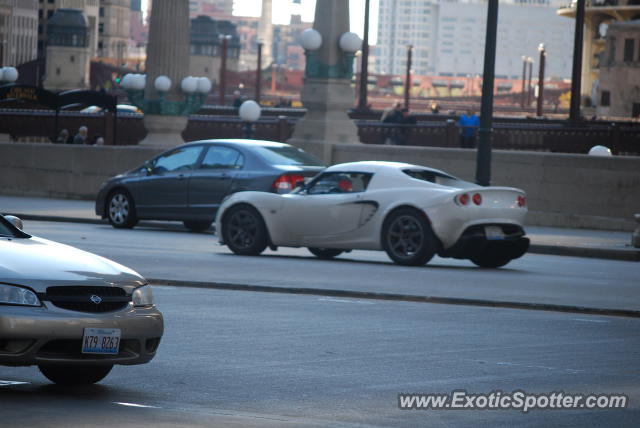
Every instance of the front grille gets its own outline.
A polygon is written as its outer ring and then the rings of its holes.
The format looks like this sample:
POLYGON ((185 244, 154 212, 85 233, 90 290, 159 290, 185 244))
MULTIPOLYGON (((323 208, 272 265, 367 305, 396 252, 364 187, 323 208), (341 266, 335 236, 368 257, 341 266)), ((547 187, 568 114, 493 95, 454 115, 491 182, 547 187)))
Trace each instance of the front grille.
POLYGON ((55 287, 48 287, 45 294, 42 299, 50 302, 57 307, 73 311, 95 313, 99 313, 115 311, 125 308, 132 299, 127 295, 124 289, 117 287, 92 287, 70 286, 57 286, 55 287))

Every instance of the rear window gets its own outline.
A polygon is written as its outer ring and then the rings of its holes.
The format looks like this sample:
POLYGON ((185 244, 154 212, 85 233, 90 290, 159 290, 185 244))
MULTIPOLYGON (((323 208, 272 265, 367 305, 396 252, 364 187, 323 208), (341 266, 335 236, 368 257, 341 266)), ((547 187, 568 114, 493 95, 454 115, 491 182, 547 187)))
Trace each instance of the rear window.
POLYGON ((460 183, 460 180, 455 177, 442 173, 429 170, 415 169, 407 169, 402 171, 411 177, 416 179, 433 183, 441 185, 450 186, 454 186, 460 183))
POLYGON ((272 165, 312 166, 325 166, 322 161, 298 148, 289 146, 277 147, 267 147, 261 146, 255 148, 256 152, 267 162, 272 165))

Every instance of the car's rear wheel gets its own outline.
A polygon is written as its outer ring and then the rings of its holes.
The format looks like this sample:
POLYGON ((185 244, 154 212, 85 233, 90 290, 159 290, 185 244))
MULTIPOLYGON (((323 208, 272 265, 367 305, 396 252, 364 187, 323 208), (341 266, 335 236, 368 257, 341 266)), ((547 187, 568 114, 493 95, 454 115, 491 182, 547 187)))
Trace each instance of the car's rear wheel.
POLYGON ((383 228, 382 237, 383 248, 395 263, 403 265, 416 266, 425 264, 435 255, 438 249, 438 241, 429 225, 417 210, 409 208, 401 208, 391 213, 385 221, 383 228))
POLYGON ((212 221, 200 221, 187 220, 183 221, 183 223, 186 228, 193 232, 203 232, 209 229, 212 223, 212 221))
POLYGON ((38 365, 39 369, 48 379, 57 384, 66 385, 83 385, 92 384, 100 381, 106 377, 112 369, 113 365, 85 366, 53 365, 38 365))
POLYGON ((125 190, 117 190, 111 193, 107 201, 107 216, 110 223, 114 228, 132 228, 137 224, 138 220, 135 208, 135 204, 131 195, 125 190))
POLYGON ((492 252, 485 252, 483 253, 477 254, 470 258, 473 263, 480 267, 487 268, 498 268, 503 266, 509 263, 512 259, 503 255, 491 253, 492 252))
POLYGON ((267 231, 262 217, 257 210, 248 205, 239 205, 231 208, 229 212, 224 217, 222 230, 224 242, 230 250, 239 255, 258 255, 264 251, 268 244, 267 231))
POLYGON ((308 250, 313 254, 319 258, 324 259, 331 259, 343 253, 345 251, 343 250, 326 248, 308 247, 308 250))

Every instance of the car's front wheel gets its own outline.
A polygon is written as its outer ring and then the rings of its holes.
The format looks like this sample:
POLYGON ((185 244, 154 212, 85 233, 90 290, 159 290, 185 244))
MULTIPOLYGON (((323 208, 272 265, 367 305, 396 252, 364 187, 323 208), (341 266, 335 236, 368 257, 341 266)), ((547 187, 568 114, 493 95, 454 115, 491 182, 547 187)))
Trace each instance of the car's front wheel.
POLYGON ((326 248, 308 247, 308 250, 314 255, 319 258, 324 259, 331 259, 343 253, 343 250, 326 248))
POLYGON ((224 217, 222 228, 224 242, 230 250, 239 255, 258 255, 264 251, 268 245, 267 230, 261 215, 257 210, 248 205, 237 205, 229 210, 224 217))
POLYGON ((212 223, 212 221, 202 221, 187 220, 183 221, 183 223, 186 228, 193 232, 203 232, 209 229, 212 223))
POLYGON ((56 384, 67 385, 86 385, 96 383, 100 381, 106 377, 112 369, 113 365, 86 366, 52 365, 38 365, 39 368, 43 375, 56 384))
POLYGON ((394 262, 401 265, 416 266, 422 265, 428 262, 436 253, 438 249, 438 241, 429 224, 425 221, 417 210, 410 208, 401 208, 391 213, 383 225, 382 240, 383 248, 394 262))
POLYGON ((138 222, 134 201, 131 195, 126 190, 117 190, 110 194, 107 203, 107 215, 109 223, 115 228, 133 228, 138 222))

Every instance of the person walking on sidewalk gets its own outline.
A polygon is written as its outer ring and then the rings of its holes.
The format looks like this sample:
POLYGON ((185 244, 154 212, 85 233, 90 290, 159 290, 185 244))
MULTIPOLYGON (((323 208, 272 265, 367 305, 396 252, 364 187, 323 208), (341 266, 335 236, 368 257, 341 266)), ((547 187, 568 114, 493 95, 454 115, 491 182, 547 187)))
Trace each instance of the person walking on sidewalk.
POLYGON ((477 131, 479 127, 480 123, 478 116, 470 109, 466 113, 461 115, 459 119, 458 124, 460 128, 460 146, 463 148, 476 148, 476 139, 477 131))

